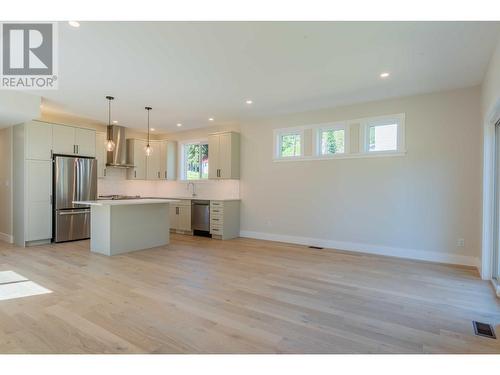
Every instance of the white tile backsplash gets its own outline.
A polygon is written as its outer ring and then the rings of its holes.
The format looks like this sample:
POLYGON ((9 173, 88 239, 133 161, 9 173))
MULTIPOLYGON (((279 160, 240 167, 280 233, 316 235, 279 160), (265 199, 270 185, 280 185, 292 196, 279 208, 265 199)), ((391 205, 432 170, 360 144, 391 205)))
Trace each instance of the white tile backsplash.
MULTIPOLYGON (((114 168, 107 168, 106 172, 108 176, 98 179, 98 195, 105 195, 115 194, 128 195, 139 195, 144 197, 148 196, 152 197, 187 196, 191 196, 191 189, 187 191, 188 183, 185 181, 148 181, 126 180, 126 169, 114 168)), ((216 199, 230 199, 239 198, 239 180, 206 180, 208 181, 195 182, 195 186, 197 198, 216 199)))

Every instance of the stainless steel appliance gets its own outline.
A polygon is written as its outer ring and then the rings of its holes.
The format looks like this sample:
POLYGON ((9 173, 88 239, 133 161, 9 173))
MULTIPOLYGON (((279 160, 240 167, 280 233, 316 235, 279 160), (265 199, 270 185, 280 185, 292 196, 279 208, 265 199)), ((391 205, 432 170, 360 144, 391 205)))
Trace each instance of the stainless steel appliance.
POLYGON ((208 235, 210 230, 210 201, 206 200, 192 200, 192 216, 191 214, 192 222, 192 227, 194 234, 197 234, 197 231, 204 232, 199 234, 208 235))
POLYGON ((108 130, 109 134, 115 145, 114 150, 107 152, 107 161, 106 165, 111 167, 124 168, 131 168, 135 166, 127 163, 126 133, 126 128, 122 126, 113 125, 108 130))
POLYGON ((74 204, 73 201, 84 200, 96 200, 97 196, 97 162, 94 158, 74 157, 54 155, 53 184, 53 197, 54 203, 53 224, 53 242, 61 242, 90 238, 90 207, 86 205, 82 205, 74 204))

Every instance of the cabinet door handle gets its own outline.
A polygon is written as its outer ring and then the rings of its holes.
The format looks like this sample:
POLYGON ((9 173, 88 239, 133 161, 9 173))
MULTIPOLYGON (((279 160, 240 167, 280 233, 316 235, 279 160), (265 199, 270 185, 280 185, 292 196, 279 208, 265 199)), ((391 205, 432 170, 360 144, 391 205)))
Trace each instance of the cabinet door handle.
POLYGON ((158 170, 158 179, 160 179, 160 172, 158 170))
POLYGON ((76 145, 76 153, 79 154, 79 145, 76 145))
POLYGON ((167 171, 164 172, 165 179, 167 179, 167 171))
POLYGON ((176 207, 176 213, 178 216, 179 212, 179 207, 176 207))
POLYGON ((73 153, 76 154, 76 145, 73 145, 73 153))
POLYGON ((134 170, 134 178, 138 177, 137 176, 136 170, 134 170))

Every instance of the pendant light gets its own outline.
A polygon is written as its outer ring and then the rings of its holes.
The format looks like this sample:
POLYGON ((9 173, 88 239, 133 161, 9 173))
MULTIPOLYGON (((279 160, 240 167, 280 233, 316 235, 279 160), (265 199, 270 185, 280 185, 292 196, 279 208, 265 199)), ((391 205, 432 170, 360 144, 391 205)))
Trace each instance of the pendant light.
POLYGON ((150 110, 153 108, 151 107, 145 107, 145 108, 147 111, 147 120, 148 132, 147 145, 145 149, 145 152, 146 156, 150 156, 152 154, 153 150, 151 146, 150 145, 150 110))
POLYGON ((115 98, 111 96, 105 96, 108 101, 108 119, 107 134, 107 138, 105 146, 106 146, 106 150, 109 152, 114 150, 115 148, 115 144, 113 140, 112 139, 112 135, 111 114, 111 101, 115 98))

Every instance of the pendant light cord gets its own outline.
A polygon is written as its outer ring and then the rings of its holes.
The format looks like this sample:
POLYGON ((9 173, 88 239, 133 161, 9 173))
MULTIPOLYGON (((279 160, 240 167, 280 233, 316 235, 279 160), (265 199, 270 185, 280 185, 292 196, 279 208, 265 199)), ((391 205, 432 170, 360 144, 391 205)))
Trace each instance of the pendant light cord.
POLYGON ((145 108, 147 111, 147 117, 148 133, 148 140, 147 145, 149 148, 150 144, 150 109, 151 111, 152 107, 145 107, 145 108))
POLYGON ((110 141, 111 141, 111 101, 115 99, 114 98, 113 96, 106 96, 106 98, 108 101, 108 117, 107 136, 107 140, 110 141))

